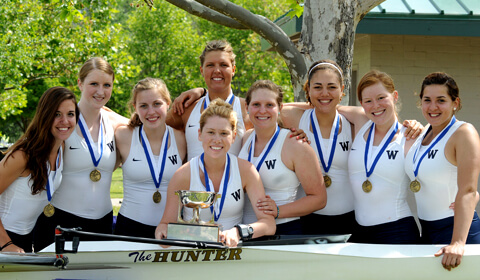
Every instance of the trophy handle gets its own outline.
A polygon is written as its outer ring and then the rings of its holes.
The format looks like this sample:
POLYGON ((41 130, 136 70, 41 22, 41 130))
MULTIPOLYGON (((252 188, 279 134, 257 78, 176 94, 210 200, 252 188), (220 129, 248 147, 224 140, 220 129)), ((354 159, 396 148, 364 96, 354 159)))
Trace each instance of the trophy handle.
POLYGON ((180 196, 180 192, 176 190, 175 195, 177 195, 179 198, 178 211, 177 222, 181 223, 185 223, 185 222, 182 217, 184 206, 182 202, 182 200, 180 196))

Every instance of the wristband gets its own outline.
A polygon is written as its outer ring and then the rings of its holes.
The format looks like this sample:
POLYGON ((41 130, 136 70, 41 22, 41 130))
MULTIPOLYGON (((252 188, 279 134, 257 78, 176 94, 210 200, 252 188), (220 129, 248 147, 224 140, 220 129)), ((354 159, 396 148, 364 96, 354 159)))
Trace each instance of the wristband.
POLYGON ((203 94, 200 96, 202 97, 206 96, 207 90, 206 88, 203 88, 203 94))
POLYGON ((277 205, 277 216, 276 214, 275 218, 276 220, 279 216, 279 208, 277 205))
POLYGON ((2 246, 0 247, 0 251, 3 251, 3 249, 11 245, 13 245, 13 243, 11 240, 9 241, 2 246))

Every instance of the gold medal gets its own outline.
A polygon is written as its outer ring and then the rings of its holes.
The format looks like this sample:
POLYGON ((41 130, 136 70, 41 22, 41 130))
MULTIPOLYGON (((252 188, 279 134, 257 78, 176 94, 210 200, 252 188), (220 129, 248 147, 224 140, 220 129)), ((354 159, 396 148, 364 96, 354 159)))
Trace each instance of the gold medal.
POLYGON ((160 203, 161 199, 161 193, 157 190, 153 195, 153 199, 154 203, 160 203))
POLYGON ((90 177, 91 181, 96 182, 98 182, 101 178, 101 174, 99 170, 95 169, 90 173, 90 177))
POLYGON ((323 177, 326 188, 330 187, 330 186, 332 182, 331 178, 327 175, 324 175, 323 177))
POLYGON ((421 186, 420 181, 419 183, 416 179, 410 183, 410 190, 415 193, 419 191, 421 188, 421 186))
POLYGON ((55 210, 52 204, 48 203, 44 208, 43 212, 46 217, 52 217, 54 214, 55 210))
POLYGON ((372 184, 367 178, 367 180, 363 182, 362 187, 362 188, 365 193, 369 193, 372 189, 372 184))

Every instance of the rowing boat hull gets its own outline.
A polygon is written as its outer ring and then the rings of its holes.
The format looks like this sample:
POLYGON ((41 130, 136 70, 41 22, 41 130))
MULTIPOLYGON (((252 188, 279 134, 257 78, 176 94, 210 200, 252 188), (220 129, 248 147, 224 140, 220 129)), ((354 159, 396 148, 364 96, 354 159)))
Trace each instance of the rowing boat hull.
MULTIPOLYGON (((112 241, 82 242, 77 254, 68 254, 69 263, 66 269, 59 269, 52 266, 44 266, 5 264, 0 265, 0 279, 158 279, 163 276, 167 279, 188 279, 192 277, 206 279, 257 279, 261 277, 269 279, 310 279, 315 278, 330 279, 480 279, 480 271, 477 267, 480 263, 480 245, 467 245, 461 266, 449 272, 440 265, 441 259, 433 256, 442 246, 430 245, 380 245, 345 243, 242 247, 229 249, 192 249, 176 247, 163 248, 158 245, 112 241)), ((40 254, 54 255, 54 247, 50 246, 40 254)))

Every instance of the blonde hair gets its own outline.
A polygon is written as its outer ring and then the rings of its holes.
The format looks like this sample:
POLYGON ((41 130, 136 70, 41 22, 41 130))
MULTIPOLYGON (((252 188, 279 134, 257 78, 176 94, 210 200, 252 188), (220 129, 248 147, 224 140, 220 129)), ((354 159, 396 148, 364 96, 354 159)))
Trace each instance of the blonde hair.
POLYGON ((232 65, 235 65, 235 59, 236 55, 233 53, 233 49, 229 42, 225 40, 212 40, 214 41, 209 41, 206 45, 202 53, 199 57, 201 64, 202 67, 206 59, 205 58, 207 53, 215 51, 221 51, 225 52, 229 54, 232 65))
POLYGON ((91 71, 95 70, 99 70, 104 72, 112 76, 112 80, 115 80, 114 71, 111 65, 104 59, 100 57, 92 57, 84 63, 79 72, 78 77, 79 75, 79 80, 83 83, 85 79, 91 71))
POLYGON ((148 77, 139 81, 134 87, 132 91, 132 95, 129 103, 129 107, 132 115, 129 122, 129 126, 132 127, 140 126, 142 123, 139 117, 134 108, 138 94, 143 91, 152 89, 156 89, 161 96, 167 103, 169 105, 171 104, 171 100, 169 91, 166 85, 163 80, 156 78, 152 78, 148 77))
POLYGON ((200 130, 202 131, 205 125, 207 120, 211 117, 216 116, 227 119, 231 126, 233 132, 237 131, 236 130, 237 120, 237 115, 233 108, 230 104, 219 98, 217 98, 211 102, 207 108, 202 112, 200 119, 200 130))

